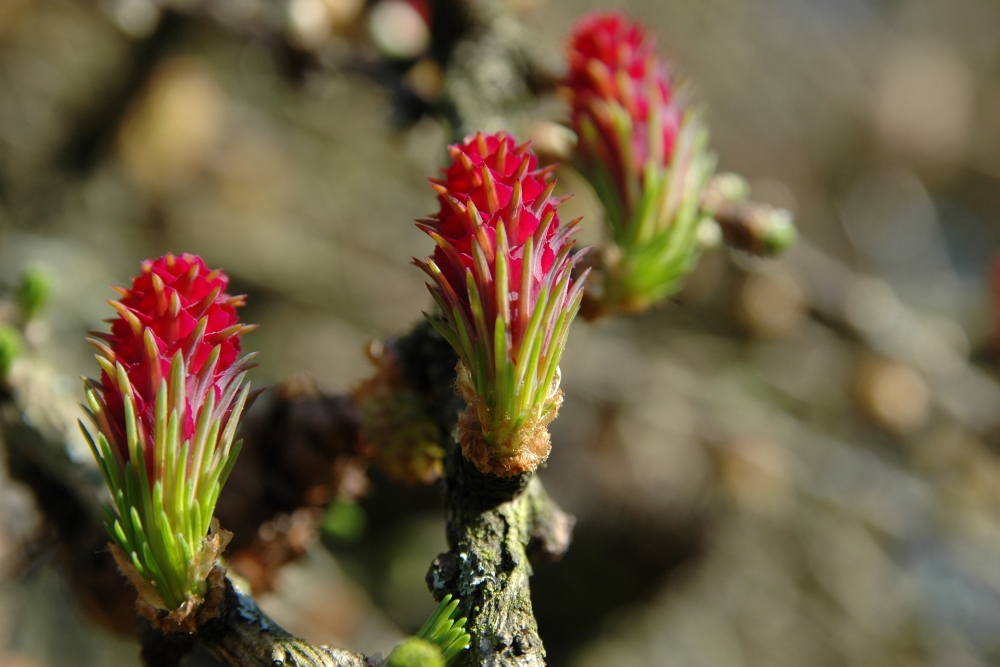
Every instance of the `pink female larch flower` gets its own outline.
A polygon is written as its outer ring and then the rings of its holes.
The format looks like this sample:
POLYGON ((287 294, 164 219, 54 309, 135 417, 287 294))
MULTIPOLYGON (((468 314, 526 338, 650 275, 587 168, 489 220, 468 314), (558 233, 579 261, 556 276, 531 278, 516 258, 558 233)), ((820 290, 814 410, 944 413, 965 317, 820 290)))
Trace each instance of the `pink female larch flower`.
POLYGON ((141 598, 154 608, 194 610, 205 594, 207 576, 225 542, 215 530, 209 535, 215 504, 240 447, 233 437, 250 388, 242 383, 252 355, 239 359, 241 336, 255 327, 240 323, 235 309, 244 304, 244 297, 225 294, 228 278, 219 270, 210 271, 197 255, 169 255, 142 263, 142 274, 133 279, 131 288, 116 288, 121 300, 109 302, 119 314, 111 323, 111 334, 95 332, 96 357, 102 369, 100 381, 85 380, 88 412, 97 430, 96 440, 86 433, 112 494, 114 508, 108 510, 107 527, 115 541, 120 565, 133 567, 141 598))
POLYGON ((550 168, 538 169, 537 158, 525 144, 518 146, 512 136, 503 132, 493 135, 477 134, 450 148, 452 162, 441 179, 431 179, 441 207, 434 217, 417 222, 437 243, 433 257, 414 261, 435 281, 430 289, 442 311, 441 316, 428 318, 459 353, 458 390, 469 405, 460 422, 460 439, 464 454, 483 471, 507 476, 533 470, 547 457, 551 445, 547 429, 561 402, 558 365, 570 324, 579 307, 583 282, 570 276, 581 254, 572 254, 572 233, 579 220, 561 227, 557 209, 562 199, 551 196, 555 185, 550 168))
POLYGON ((647 162, 663 165, 672 155, 683 116, 683 107, 678 99, 669 69, 656 51, 655 41, 644 26, 630 21, 621 13, 594 13, 586 16, 578 22, 572 35, 569 50, 569 72, 565 84, 571 92, 572 124, 589 142, 587 158, 599 160, 611 172, 616 189, 624 199, 622 203, 626 209, 633 208, 647 162), (614 111, 618 105, 627 113, 630 127, 624 127, 614 111))
POLYGON ((676 291, 700 253, 697 231, 701 223, 711 217, 701 206, 702 194, 715 169, 715 157, 707 151, 708 134, 697 113, 687 107, 684 96, 646 28, 615 12, 588 14, 576 24, 568 45, 569 72, 563 86, 571 107, 570 127, 578 136, 575 162, 594 188, 603 205, 610 243, 601 257, 601 279, 588 286, 588 313, 640 312, 676 291))

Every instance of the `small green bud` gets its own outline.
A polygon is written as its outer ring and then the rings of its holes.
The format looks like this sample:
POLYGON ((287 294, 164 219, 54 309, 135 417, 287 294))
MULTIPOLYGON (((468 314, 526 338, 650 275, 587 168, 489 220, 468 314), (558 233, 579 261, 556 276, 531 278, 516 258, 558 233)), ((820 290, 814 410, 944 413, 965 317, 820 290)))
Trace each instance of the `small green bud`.
POLYGON ((722 206, 715 213, 715 219, 721 227, 726 243, 730 246, 758 256, 775 256, 791 248, 797 240, 797 233, 791 212, 783 209, 776 209, 766 204, 746 201, 722 206))
POLYGON ((389 656, 386 663, 386 667, 445 667, 446 663, 441 651, 436 645, 427 640, 416 637, 411 637, 395 648, 389 656))
POLYGON ((333 501, 328 507, 321 523, 321 528, 323 532, 349 542, 355 541, 361 537, 365 528, 366 518, 364 510, 356 503, 351 501, 338 499, 333 501))
POLYGON ((22 354, 24 349, 24 343, 20 332, 15 328, 9 325, 0 325, 0 378, 7 375, 14 360, 22 354))
POLYGON ((707 191, 716 193, 725 200, 731 202, 736 202, 744 200, 750 196, 750 186, 747 180, 742 176, 738 174, 728 172, 717 174, 714 176, 707 187, 707 191))
POLYGON ((723 241, 723 235, 722 230, 717 221, 711 218, 703 218, 699 224, 696 235, 697 239, 701 246, 707 249, 713 249, 719 247, 723 241))
POLYGON ((28 321, 37 316, 46 304, 51 292, 51 276, 45 268, 36 265, 28 267, 22 272, 16 290, 16 298, 20 311, 22 321, 28 321))
POLYGON ((772 210, 764 241, 769 254, 775 255, 791 248, 797 240, 797 230, 794 224, 792 215, 789 211, 782 209, 772 210))

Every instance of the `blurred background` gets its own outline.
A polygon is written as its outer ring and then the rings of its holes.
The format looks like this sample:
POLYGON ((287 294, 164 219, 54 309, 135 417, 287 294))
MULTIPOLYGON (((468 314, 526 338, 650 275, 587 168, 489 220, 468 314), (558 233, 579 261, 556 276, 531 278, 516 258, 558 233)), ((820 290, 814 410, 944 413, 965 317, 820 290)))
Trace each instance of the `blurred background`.
MULTIPOLYGON (((728 249, 706 253, 682 294, 643 318, 575 324, 562 365, 566 404, 553 426, 554 452, 542 476, 552 496, 578 519, 574 543, 562 562, 538 568, 531 585, 540 629, 553 667, 660 666, 975 666, 1000 664, 1000 383, 993 257, 1000 244, 1000 4, 991 0, 630 0, 616 4, 650 25, 707 112, 721 169, 746 175, 755 199, 793 210, 802 240, 784 259, 765 262, 728 249)), ((244 319, 261 325, 243 344, 260 353, 253 383, 265 387, 306 374, 328 394, 343 394, 374 371, 361 349, 371 339, 404 333, 432 303, 410 258, 430 252, 430 241, 410 223, 436 209, 426 178, 442 166, 455 133, 506 127, 552 152, 566 139, 554 123, 566 114, 550 83, 561 67, 563 37, 579 14, 611 4, 576 0, 498 0, 475 7, 491 16, 488 32, 472 30, 463 0, 0 0, 0 284, 13 285, 26 266, 40 266, 53 277, 52 302, 25 334, 70 411, 81 396, 77 377, 96 372, 84 332, 104 327, 111 284, 126 284, 142 259, 170 251, 197 253, 234 277, 233 291, 250 295, 244 319)), ((301 542, 303 555, 277 572, 260 605, 287 629, 311 640, 374 653, 418 628, 434 606, 423 580, 430 561, 446 546, 437 489, 394 484, 372 471, 358 502, 336 502, 301 542)), ((139 664, 136 640, 94 621, 64 575, 54 542, 27 487, 4 476, 0 483, 0 666, 47 667, 139 664)), ((584 216, 584 243, 599 240, 601 212, 580 176, 561 167, 561 190, 576 193, 564 217, 584 216)))

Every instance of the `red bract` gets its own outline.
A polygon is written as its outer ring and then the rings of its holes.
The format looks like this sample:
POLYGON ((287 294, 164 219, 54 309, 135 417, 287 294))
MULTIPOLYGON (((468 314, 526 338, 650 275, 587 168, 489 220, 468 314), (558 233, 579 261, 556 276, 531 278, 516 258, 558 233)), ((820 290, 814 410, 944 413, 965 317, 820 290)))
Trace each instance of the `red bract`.
POLYGON ((588 14, 576 24, 569 43, 569 73, 565 82, 571 99, 573 129, 582 136, 585 122, 592 123, 601 136, 600 156, 612 169, 620 182, 625 172, 641 174, 649 158, 661 165, 668 161, 673 152, 682 118, 682 107, 676 103, 674 87, 669 70, 656 52, 655 40, 643 26, 632 22, 620 12, 588 14), (631 128, 619 127, 608 107, 609 103, 619 105, 625 109, 631 121, 631 128), (628 130, 627 146, 622 145, 624 130, 628 130))
POLYGON ((111 334, 91 332, 104 341, 91 340, 101 352, 102 366, 101 387, 108 414, 110 434, 124 457, 128 461, 124 399, 115 364, 121 363, 133 394, 140 440, 150 446, 154 426, 156 397, 162 379, 169 377, 172 358, 180 351, 186 372, 185 389, 187 404, 181 419, 181 438, 187 440, 194 434, 196 417, 211 391, 216 403, 220 402, 233 377, 246 366, 238 363, 241 335, 254 328, 240 323, 235 309, 244 304, 244 296, 230 296, 224 292, 230 279, 220 270, 209 270, 199 256, 166 254, 163 258, 143 262, 141 275, 133 279, 131 288, 114 288, 121 296, 120 301, 108 301, 120 313, 111 323, 111 334))
MULTIPOLYGON (((561 229, 557 209, 563 198, 551 197, 556 182, 550 177, 554 167, 538 169, 538 158, 528 150, 528 143, 518 146, 513 136, 502 131, 494 135, 476 134, 449 148, 453 162, 444 172, 445 178, 431 180, 441 207, 435 217, 417 223, 428 233, 444 240, 434 251, 434 261, 446 278, 450 288, 462 301, 472 322, 465 271, 471 271, 481 289, 496 278, 497 248, 497 226, 502 223, 506 234, 512 344, 515 352, 519 349, 533 308, 546 275, 551 274, 559 256, 560 270, 570 261, 568 252, 573 243, 569 235, 575 226, 575 222, 561 229), (522 263, 526 242, 533 241, 534 259, 529 275, 530 292, 527 299, 521 298, 522 263), (477 270, 474 246, 482 251, 486 266, 477 270)), ((495 290, 485 289, 484 317, 488 323, 494 322, 498 313, 495 290)))

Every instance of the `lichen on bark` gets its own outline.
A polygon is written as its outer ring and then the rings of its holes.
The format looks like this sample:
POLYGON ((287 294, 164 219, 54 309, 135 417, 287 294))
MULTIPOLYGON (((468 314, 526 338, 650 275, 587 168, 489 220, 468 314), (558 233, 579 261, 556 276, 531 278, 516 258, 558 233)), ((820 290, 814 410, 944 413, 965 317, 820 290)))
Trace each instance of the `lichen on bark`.
POLYGON ((460 613, 468 618, 466 629, 472 637, 467 664, 489 666, 509 665, 523 667, 543 665, 545 653, 534 616, 530 596, 529 578, 533 571, 526 551, 533 533, 532 519, 535 515, 531 508, 532 494, 526 493, 526 486, 541 486, 531 474, 511 478, 499 478, 481 473, 453 446, 446 461, 445 491, 447 514, 447 537, 450 550, 435 559, 427 575, 428 585, 437 600, 450 593, 461 598, 460 613))

